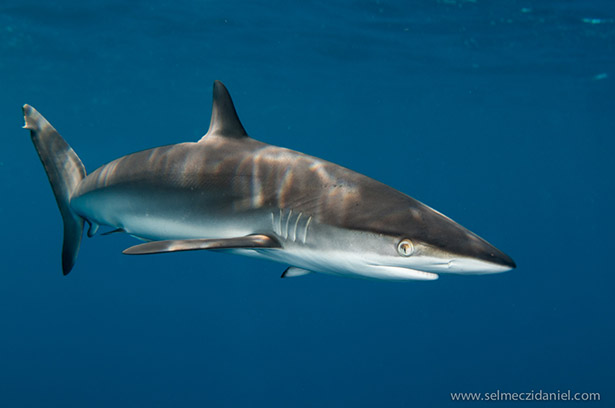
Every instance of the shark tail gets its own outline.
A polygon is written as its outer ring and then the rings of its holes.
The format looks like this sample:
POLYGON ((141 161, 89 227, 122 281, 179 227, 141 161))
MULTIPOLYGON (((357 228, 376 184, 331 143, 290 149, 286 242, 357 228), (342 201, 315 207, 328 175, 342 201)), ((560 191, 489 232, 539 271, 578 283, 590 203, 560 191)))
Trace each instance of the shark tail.
POLYGON ((63 274, 67 275, 74 266, 80 246, 85 220, 71 210, 70 203, 71 196, 79 184, 86 177, 86 171, 80 159, 74 151, 50 123, 38 112, 32 107, 26 104, 23 108, 25 123, 24 128, 31 130, 31 138, 47 174, 58 206, 63 219, 64 235, 62 253, 62 266, 63 274))

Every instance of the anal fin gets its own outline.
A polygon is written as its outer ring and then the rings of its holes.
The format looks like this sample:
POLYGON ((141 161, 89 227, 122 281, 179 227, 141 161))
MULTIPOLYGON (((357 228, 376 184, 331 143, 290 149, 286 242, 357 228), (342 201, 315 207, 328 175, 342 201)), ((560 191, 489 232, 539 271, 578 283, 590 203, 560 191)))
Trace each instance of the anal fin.
POLYGON ((260 234, 241 237, 217 239, 195 239, 175 240, 153 241, 137 245, 130 247, 123 251, 124 254, 133 255, 142 255, 184 251, 224 249, 247 249, 270 248, 281 248, 280 243, 274 238, 260 234))

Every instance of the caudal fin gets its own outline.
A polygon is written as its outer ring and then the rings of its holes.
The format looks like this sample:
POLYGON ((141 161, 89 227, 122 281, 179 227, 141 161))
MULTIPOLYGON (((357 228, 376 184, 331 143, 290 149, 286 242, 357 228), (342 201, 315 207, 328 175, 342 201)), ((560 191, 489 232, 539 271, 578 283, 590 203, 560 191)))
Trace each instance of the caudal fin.
POLYGON ((26 104, 23 108, 25 123, 24 128, 31 130, 31 138, 46 172, 63 219, 64 231, 64 237, 62 253, 62 264, 63 274, 67 275, 74 266, 80 246, 84 222, 83 218, 73 212, 70 207, 70 198, 80 182, 86 177, 86 171, 79 157, 56 130, 45 118, 32 107, 26 104))

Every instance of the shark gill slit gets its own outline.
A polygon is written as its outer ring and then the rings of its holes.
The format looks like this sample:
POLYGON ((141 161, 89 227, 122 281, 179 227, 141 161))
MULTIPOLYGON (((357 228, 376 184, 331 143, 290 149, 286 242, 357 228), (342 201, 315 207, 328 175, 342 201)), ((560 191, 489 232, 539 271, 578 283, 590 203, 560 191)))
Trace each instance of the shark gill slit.
POLYGON ((303 244, 306 244, 307 240, 308 229, 312 219, 312 216, 309 216, 305 225, 304 229, 303 240, 303 244))
POLYGON ((286 220, 285 227, 285 234, 284 238, 287 239, 288 239, 289 235, 289 223, 292 216, 292 209, 290 209, 286 220))
POLYGON ((271 212, 271 222, 273 231, 277 234, 278 233, 277 230, 275 220, 275 216, 273 212, 271 212))
POLYGON ((302 215, 302 212, 299 212, 295 222, 293 232, 293 236, 292 238, 293 242, 296 242, 297 236, 297 230, 299 221, 302 215))
POLYGON ((304 216, 303 212, 296 212, 291 209, 278 209, 278 216, 275 211, 270 213, 271 219, 272 230, 283 239, 287 239, 293 242, 300 242, 305 244, 307 240, 307 236, 312 217, 313 216, 304 216))

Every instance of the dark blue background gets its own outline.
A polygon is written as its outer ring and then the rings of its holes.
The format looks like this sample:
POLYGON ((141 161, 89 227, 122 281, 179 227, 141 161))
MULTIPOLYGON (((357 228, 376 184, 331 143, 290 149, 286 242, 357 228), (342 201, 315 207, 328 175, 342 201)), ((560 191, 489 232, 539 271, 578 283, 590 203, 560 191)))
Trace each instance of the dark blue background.
POLYGON ((590 406, 610 406, 614 403, 613 242, 613 162, 615 119, 615 9, 613 1, 366 1, 66 1, 4 0, 0 5, 0 213, 2 217, 0 299, 0 405, 8 407, 183 406, 471 406, 450 401, 450 392, 567 390, 602 393, 602 401, 590 406), (149 147, 199 139, 208 129, 213 79, 226 82, 244 125, 253 138, 328 159, 383 181, 440 210, 513 256, 519 269, 505 274, 479 277, 445 276, 434 282, 398 283, 345 279, 322 275, 280 280, 284 265, 216 253, 193 253, 127 258, 120 251, 136 241, 121 235, 85 239, 75 270, 64 279, 60 270, 61 222, 49 185, 22 122, 21 105, 30 103, 46 116, 76 150, 89 171, 119 156, 149 147))

